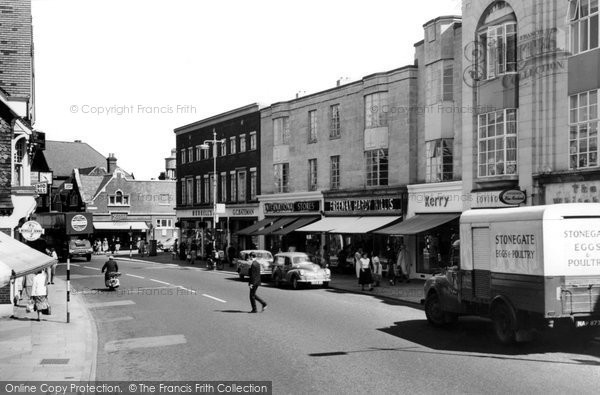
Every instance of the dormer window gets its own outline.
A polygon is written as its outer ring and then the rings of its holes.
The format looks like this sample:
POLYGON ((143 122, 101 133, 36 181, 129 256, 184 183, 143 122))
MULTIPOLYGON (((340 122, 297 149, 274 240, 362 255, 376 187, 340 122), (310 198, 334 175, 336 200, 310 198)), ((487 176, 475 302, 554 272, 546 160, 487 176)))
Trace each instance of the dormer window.
POLYGON ((125 195, 121 192, 123 191, 117 190, 114 195, 110 195, 109 198, 109 204, 112 205, 118 205, 129 206, 129 195, 125 195))

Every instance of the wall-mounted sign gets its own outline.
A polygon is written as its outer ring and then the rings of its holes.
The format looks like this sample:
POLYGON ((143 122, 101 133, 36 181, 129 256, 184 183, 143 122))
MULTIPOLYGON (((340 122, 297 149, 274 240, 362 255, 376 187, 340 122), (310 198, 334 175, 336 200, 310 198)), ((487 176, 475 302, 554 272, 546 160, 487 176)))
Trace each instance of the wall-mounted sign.
POLYGON ((38 194, 40 195, 44 195, 48 194, 48 184, 44 182, 39 182, 41 183, 37 183, 33 184, 33 186, 38 194))
POLYGON ((25 240, 30 241, 34 241, 40 238, 44 231, 42 227, 38 222, 34 221, 27 221, 20 227, 19 231, 25 240))
POLYGON ((216 206, 216 213, 219 214, 225 214, 226 212, 226 205, 222 203, 217 203, 216 206))
POLYGON ((505 190, 500 193, 499 197, 500 201, 508 205, 517 205, 525 203, 526 199, 526 194, 524 191, 512 189, 513 190, 505 190))
POLYGON ((64 190, 72 190, 73 188, 73 184, 71 183, 65 183, 63 184, 64 186, 64 190))
POLYGON ((111 221, 115 222, 122 221, 126 221, 128 218, 128 214, 125 212, 114 212, 112 213, 111 214, 111 221))
POLYGON ((66 221, 67 227, 66 231, 67 235, 82 234, 88 234, 93 233, 93 215, 90 213, 66 213, 66 221))
POLYGON ((512 207, 516 206, 513 204, 508 204, 504 202, 500 199, 500 195, 505 191, 495 190, 497 191, 480 191, 471 193, 471 208, 493 208, 512 207))
POLYGON ((588 202, 600 202, 600 181, 588 181, 586 182, 576 182, 553 184, 547 184, 545 187, 545 203, 548 204, 569 203, 588 202))
POLYGON ((346 199, 325 200, 325 213, 333 214, 371 213, 381 212, 388 213, 396 212, 401 213, 402 205, 402 199, 400 198, 380 197, 382 198, 368 198, 346 199))
POLYGON ((281 202, 274 202, 264 203, 264 210, 265 214, 275 214, 290 213, 313 212, 318 212, 320 209, 320 200, 313 200, 311 201, 281 202))

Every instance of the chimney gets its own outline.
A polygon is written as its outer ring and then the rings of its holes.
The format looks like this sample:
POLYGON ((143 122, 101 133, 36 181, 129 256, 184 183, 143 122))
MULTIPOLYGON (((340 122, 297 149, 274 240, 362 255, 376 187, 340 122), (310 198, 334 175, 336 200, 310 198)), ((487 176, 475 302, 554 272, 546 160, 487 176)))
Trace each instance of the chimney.
POLYGON ((109 153, 109 155, 107 159, 107 172, 110 174, 112 174, 115 170, 117 166, 117 159, 114 154, 115 153, 109 153))

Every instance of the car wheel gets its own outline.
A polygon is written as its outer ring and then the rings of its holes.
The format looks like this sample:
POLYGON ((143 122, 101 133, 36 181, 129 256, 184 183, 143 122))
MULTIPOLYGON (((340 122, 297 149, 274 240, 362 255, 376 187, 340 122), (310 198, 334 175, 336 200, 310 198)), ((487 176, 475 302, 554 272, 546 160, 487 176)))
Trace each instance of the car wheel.
POLYGON ((430 324, 436 327, 440 327, 445 325, 446 323, 444 311, 442 309, 438 294, 432 291, 426 298, 424 307, 427 320, 430 324))
POLYGON ((86 257, 86 261, 89 262, 91 261, 91 254, 87 254, 86 257))
POLYGON ((508 306, 504 303, 499 303, 493 308, 492 315, 492 319, 494 331, 497 339, 503 344, 510 344, 515 342, 516 331, 513 329, 514 325, 514 320, 512 316, 511 312, 508 306))
POLYGON ((323 288, 327 288, 329 287, 329 283, 328 281, 324 281, 322 286, 323 288))
POLYGON ((298 279, 295 275, 292 279, 291 283, 292 289, 297 290, 300 288, 300 283, 299 285, 298 279))
POLYGON ((241 271, 238 271, 239 276, 240 280, 244 280, 244 276, 245 278, 244 274, 241 273, 241 271))

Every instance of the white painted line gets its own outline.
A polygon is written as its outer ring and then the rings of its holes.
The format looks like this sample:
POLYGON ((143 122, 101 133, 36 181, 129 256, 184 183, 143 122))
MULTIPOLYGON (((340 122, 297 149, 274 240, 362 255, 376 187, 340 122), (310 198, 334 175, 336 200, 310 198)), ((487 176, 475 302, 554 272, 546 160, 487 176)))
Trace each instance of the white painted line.
POLYGON ((131 305, 135 304, 135 302, 131 300, 123 300, 121 301, 106 302, 96 303, 92 303, 87 306, 93 308, 109 307, 118 306, 131 305))
POLYGON ((140 348, 157 347, 184 344, 187 342, 184 335, 165 335, 167 336, 145 337, 125 339, 107 342, 104 348, 105 352, 114 352, 124 350, 128 350, 140 348))
POLYGON ((100 268, 96 268, 87 266, 81 266, 85 268, 101 271, 99 270, 101 270, 100 268))
POLYGON ((133 277, 141 279, 144 279, 144 277, 131 274, 124 274, 127 276, 133 277))
MULTIPOLYGON (((72 263, 70 263, 70 267, 71 266, 81 267, 81 265, 72 263)), ((66 266, 66 262, 64 265, 66 266)))
POLYGON ((212 296, 205 294, 203 294, 201 295, 211 299, 224 303, 226 303, 226 301, 212 296))
POLYGON ((165 284, 166 285, 170 285, 169 283, 158 280, 152 279, 149 280, 157 283, 165 284))
POLYGON ((108 323, 126 321, 133 320, 134 318, 130 316, 123 316, 125 317, 120 317, 108 319, 99 319, 101 320, 96 319, 96 321, 104 323, 108 323))
POLYGON ((177 288, 178 288, 191 293, 196 294, 197 291, 195 290, 186 288, 182 286, 177 286, 177 288))
POLYGON ((87 275, 71 274, 70 278, 71 280, 76 279, 93 278, 98 278, 98 275, 87 275))

